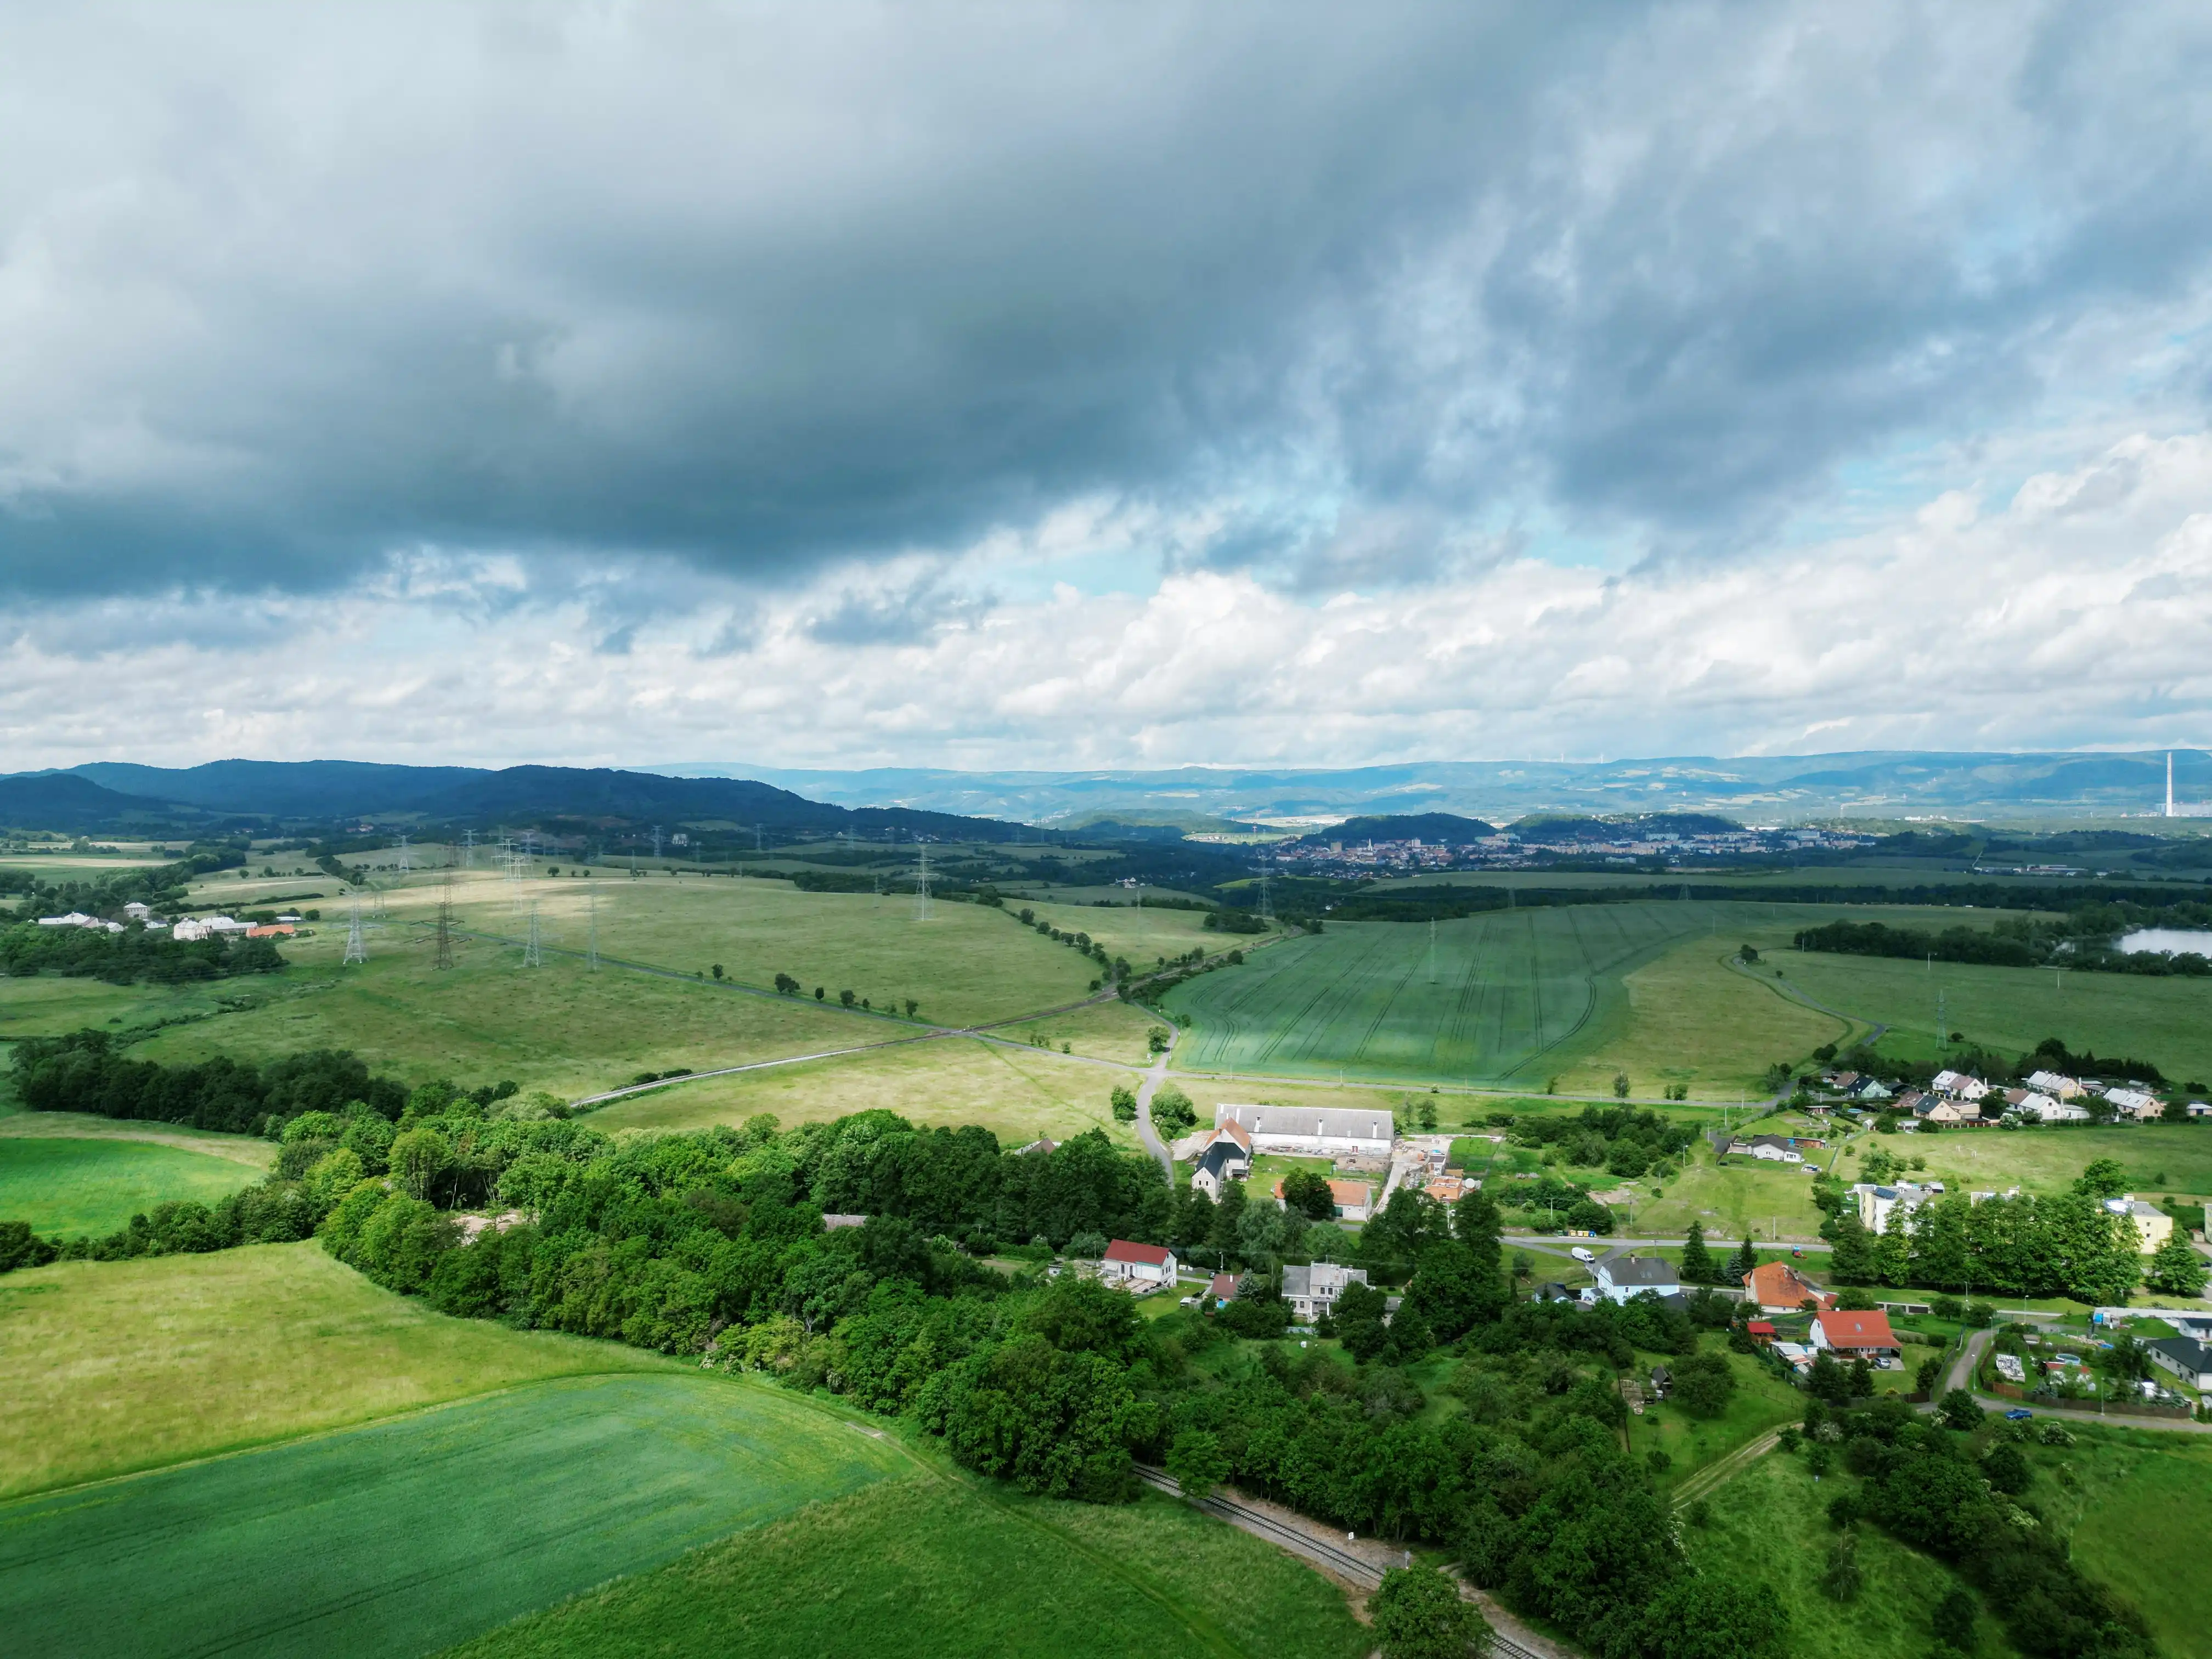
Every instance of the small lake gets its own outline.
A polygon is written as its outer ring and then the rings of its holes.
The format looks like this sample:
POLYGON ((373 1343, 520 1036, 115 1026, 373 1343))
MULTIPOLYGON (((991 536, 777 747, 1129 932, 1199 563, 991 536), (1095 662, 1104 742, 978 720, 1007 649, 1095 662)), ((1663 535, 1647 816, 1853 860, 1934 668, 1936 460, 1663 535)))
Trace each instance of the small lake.
POLYGON ((2202 930, 2150 928, 2134 931, 2121 937, 2117 946, 2122 952, 2195 953, 2212 957, 2212 931, 2202 930))

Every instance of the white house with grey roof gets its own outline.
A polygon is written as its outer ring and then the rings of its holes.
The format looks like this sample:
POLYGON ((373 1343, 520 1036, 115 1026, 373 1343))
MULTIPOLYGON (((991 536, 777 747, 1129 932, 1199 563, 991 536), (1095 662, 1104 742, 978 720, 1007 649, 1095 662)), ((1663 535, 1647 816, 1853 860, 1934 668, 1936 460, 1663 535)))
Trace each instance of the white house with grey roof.
POLYGON ((1290 1305, 1295 1322, 1310 1323, 1331 1309, 1350 1283, 1367 1284, 1368 1272, 1324 1261, 1306 1266, 1287 1265, 1282 1270, 1281 1295, 1290 1305))
POLYGON ((1631 1252, 1617 1251, 1598 1260, 1590 1267, 1599 1295, 1616 1303, 1624 1303, 1647 1291, 1665 1297, 1679 1294, 1683 1289, 1679 1267, 1658 1256, 1638 1256, 1631 1252))
POLYGON ((1248 1133, 1255 1152, 1310 1156, 1389 1156, 1395 1140, 1395 1121, 1389 1112, 1372 1109, 1288 1108, 1267 1104, 1222 1104, 1216 1105, 1214 1122, 1217 1131, 1233 1122, 1248 1133))

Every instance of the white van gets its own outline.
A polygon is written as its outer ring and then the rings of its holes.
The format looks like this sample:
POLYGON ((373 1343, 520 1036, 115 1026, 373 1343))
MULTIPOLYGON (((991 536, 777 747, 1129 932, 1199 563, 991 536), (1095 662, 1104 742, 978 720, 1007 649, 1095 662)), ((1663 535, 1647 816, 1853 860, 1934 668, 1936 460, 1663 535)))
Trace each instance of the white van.
POLYGON ((1570 1254, 1575 1259, 1584 1263, 1593 1263, 1597 1259, 1595 1253, 1586 1248, 1577 1246, 1571 1249, 1570 1254))

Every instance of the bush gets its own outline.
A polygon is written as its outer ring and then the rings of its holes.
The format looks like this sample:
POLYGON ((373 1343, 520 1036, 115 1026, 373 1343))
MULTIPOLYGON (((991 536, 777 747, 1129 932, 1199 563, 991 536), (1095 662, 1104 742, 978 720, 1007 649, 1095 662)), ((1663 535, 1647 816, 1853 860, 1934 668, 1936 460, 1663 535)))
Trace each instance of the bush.
POLYGON ((1389 1569, 1367 1602, 1379 1649, 1387 1659, 1460 1659, 1488 1650, 1490 1630, 1475 1607, 1461 1598, 1455 1583, 1437 1569, 1419 1567, 1389 1569))

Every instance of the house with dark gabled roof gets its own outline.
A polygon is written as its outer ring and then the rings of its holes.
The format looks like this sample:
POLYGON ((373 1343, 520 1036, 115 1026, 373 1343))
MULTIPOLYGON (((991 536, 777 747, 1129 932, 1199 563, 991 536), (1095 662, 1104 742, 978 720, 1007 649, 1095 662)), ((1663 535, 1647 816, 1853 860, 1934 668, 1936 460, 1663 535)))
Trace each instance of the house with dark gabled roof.
POLYGON ((1648 1290, 1663 1297, 1681 1294, 1683 1287, 1678 1266, 1658 1256, 1640 1256, 1627 1251, 1616 1251, 1592 1263, 1590 1269, 1601 1297, 1621 1304, 1648 1290))

